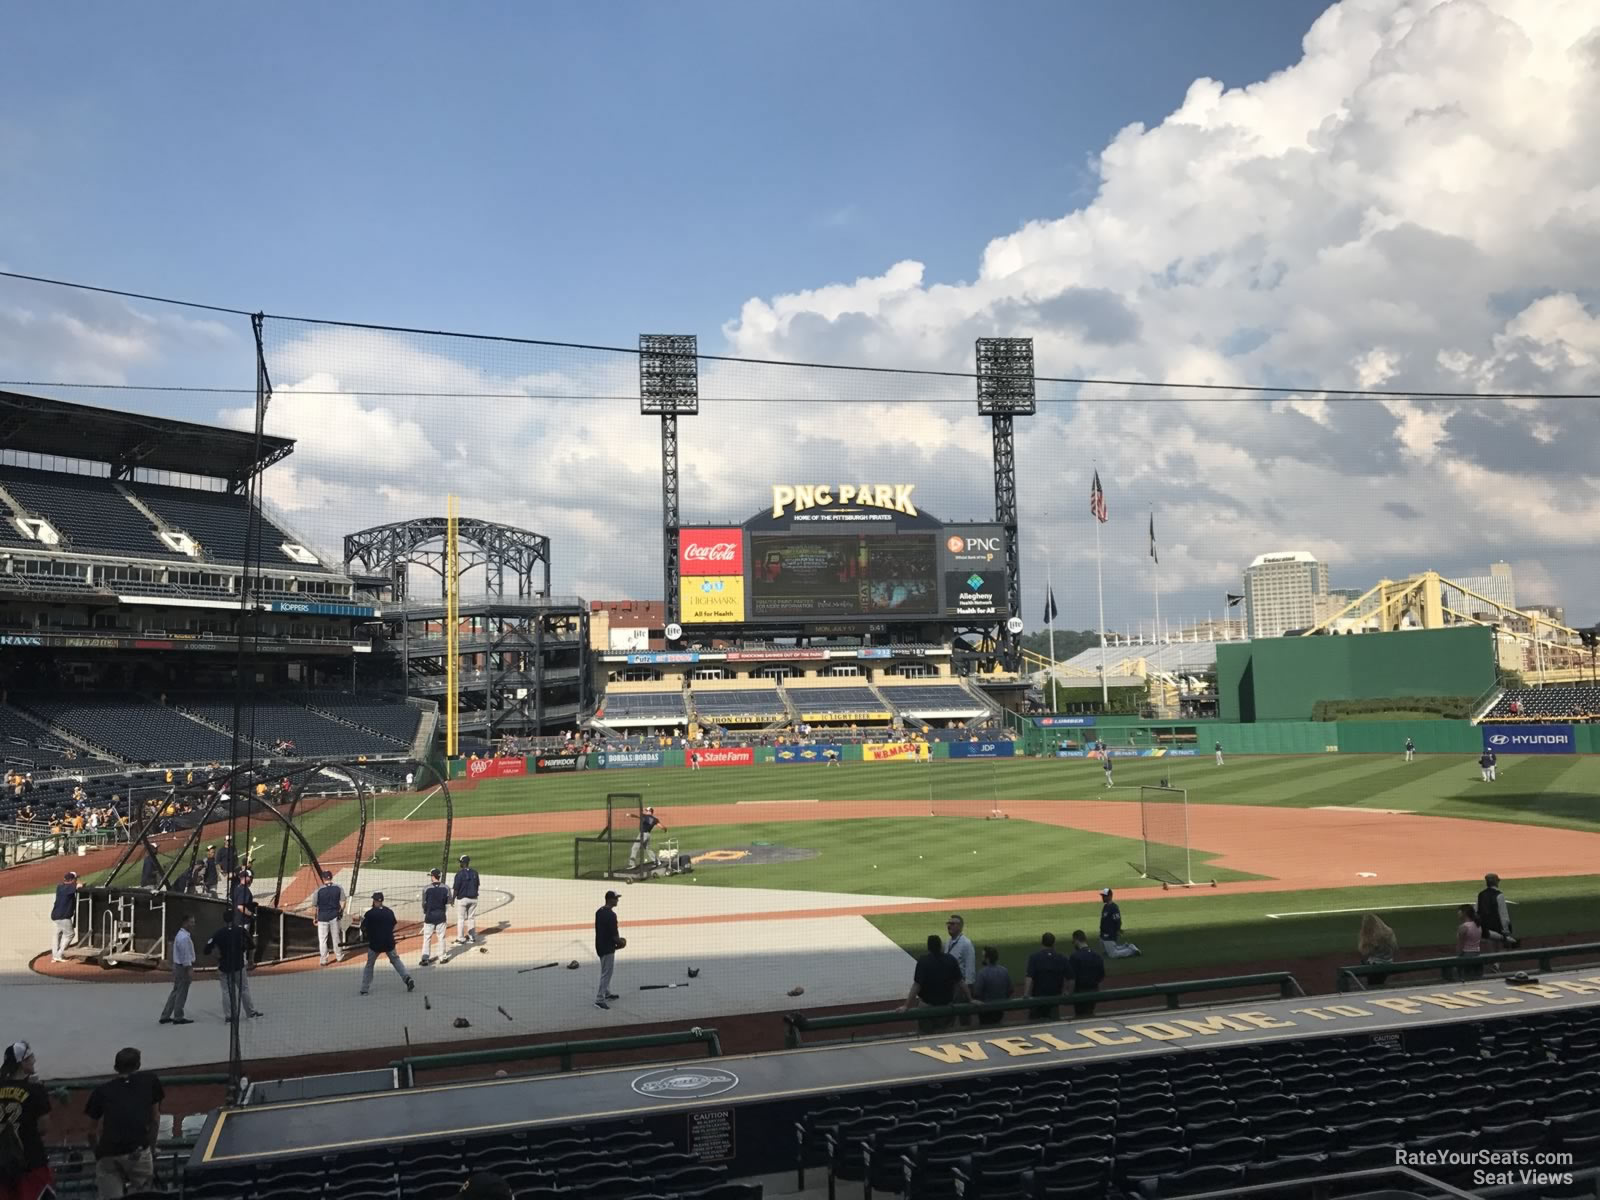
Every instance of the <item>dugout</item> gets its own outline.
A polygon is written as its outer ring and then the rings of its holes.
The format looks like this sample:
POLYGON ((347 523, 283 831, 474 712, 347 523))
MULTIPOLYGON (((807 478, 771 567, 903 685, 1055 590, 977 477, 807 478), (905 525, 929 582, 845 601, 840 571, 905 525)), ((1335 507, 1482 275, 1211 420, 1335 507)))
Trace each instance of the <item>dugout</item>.
POLYGON ((1486 626, 1473 625, 1447 629, 1402 631, 1344 636, 1317 636, 1258 639, 1242 643, 1222 643, 1217 646, 1217 680, 1219 715, 1223 722, 1309 721, 1317 701, 1386 699, 1413 696, 1481 696, 1497 682, 1494 630, 1486 626))

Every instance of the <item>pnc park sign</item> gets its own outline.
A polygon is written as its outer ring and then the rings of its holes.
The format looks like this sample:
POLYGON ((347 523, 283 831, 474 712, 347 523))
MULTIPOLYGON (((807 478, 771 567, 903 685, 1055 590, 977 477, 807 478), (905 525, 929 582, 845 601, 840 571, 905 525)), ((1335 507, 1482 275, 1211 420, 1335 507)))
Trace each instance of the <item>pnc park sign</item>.
POLYGON ((779 519, 787 512, 803 512, 814 508, 839 507, 875 508, 898 512, 914 517, 918 514, 910 499, 915 484, 796 484, 798 485, 772 485, 772 519, 779 519))

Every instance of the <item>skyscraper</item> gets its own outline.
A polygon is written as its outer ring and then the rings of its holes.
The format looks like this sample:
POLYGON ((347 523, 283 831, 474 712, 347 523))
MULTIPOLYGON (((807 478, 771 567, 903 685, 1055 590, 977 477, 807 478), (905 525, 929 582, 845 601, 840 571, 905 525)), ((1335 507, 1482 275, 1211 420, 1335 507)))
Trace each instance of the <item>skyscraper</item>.
POLYGON ((1281 636, 1290 630, 1308 628, 1325 614, 1329 591, 1327 566, 1305 550, 1264 554, 1256 557, 1243 573, 1247 630, 1251 638, 1281 636))

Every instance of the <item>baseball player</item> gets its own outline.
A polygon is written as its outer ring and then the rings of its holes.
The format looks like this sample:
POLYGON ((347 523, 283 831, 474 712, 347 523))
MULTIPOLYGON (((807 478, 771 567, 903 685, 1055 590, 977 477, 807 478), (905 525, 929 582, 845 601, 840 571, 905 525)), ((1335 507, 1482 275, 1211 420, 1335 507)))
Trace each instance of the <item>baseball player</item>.
POLYGON ((445 929, 447 921, 446 911, 450 901, 450 892, 442 883, 441 871, 436 868, 429 872, 429 884, 422 892, 422 954, 419 966, 436 965, 445 952, 445 929), (429 955, 434 938, 438 939, 440 953, 437 957, 429 955))
POLYGON ((1415 757, 1415 748, 1413 738, 1407 737, 1404 748, 1405 756, 1405 761, 1408 763, 1413 762, 1415 757))
POLYGON ((1216 766, 1220 767, 1224 765, 1223 745, 1219 740, 1214 743, 1215 763, 1216 766))
POLYGON ((637 866, 640 861, 648 861, 650 840, 654 830, 662 825, 655 815, 653 807, 646 807, 639 817, 639 837, 630 850, 628 866, 632 868, 637 866))
POLYGON ((342 920, 346 911, 346 898, 342 888, 335 884, 333 872, 324 869, 322 873, 323 884, 315 894, 315 901, 320 965, 327 965, 330 956, 337 962, 342 962, 344 957, 342 946, 342 920))
POLYGON ((1114 788, 1113 773, 1113 764, 1111 756, 1108 753, 1102 752, 1102 763, 1105 781, 1105 786, 1108 790, 1114 788))
POLYGON ((604 905, 595 913, 595 946, 600 965, 600 976, 594 1006, 600 1009, 609 1009, 609 1001, 619 999, 619 995, 609 991, 613 974, 615 952, 626 946, 626 939, 620 936, 615 908, 621 896, 614 891, 606 891, 604 905))
POLYGON ((65 962, 65 952, 72 942, 73 934, 73 922, 78 890, 80 885, 77 873, 68 870, 64 877, 64 881, 56 886, 51 916, 54 927, 51 956, 53 962, 65 962))
POLYGON ((478 872, 470 866, 470 856, 462 855, 459 860, 459 868, 453 879, 452 894, 454 903, 457 907, 458 929, 457 944, 464 944, 477 941, 476 915, 479 899, 480 881, 478 872))

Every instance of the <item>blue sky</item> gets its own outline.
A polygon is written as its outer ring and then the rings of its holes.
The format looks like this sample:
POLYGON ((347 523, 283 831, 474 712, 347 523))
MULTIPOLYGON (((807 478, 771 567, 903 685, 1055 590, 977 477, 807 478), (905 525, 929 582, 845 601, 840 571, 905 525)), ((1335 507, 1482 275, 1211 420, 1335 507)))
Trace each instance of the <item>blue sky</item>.
MULTIPOLYGON (((975 335, 1032 335, 1043 374, 1242 384, 1296 382, 1457 392, 1600 390, 1600 220, 1589 197, 1600 190, 1600 13, 1591 0, 1148 0, 1135 4, 830 1, 801 5, 711 3, 283 6, 23 6, 8 15, 0 98, 0 267, 287 314, 630 346, 641 331, 698 333, 703 350, 789 360, 967 370, 975 335)), ((1308 549, 1344 588, 1430 568, 1463 576, 1511 560, 1521 601, 1567 602, 1573 620, 1593 620, 1600 584, 1600 484, 1586 451, 1600 436, 1593 406, 1406 402, 1338 406, 1298 399, 1276 405, 1051 405, 1027 426, 1017 445, 1027 614, 1039 612, 1050 548, 1064 623, 1092 623, 1093 573, 1080 560, 1090 470, 1107 480, 1107 613, 1130 629, 1151 616, 1143 513, 1156 508, 1168 619, 1213 612, 1257 553, 1308 549), (1077 521, 1064 540, 1044 511, 1077 521)), ((426 378, 470 386, 626 390, 629 380, 528 351, 429 361, 368 337, 298 343, 280 362, 270 429, 301 441, 271 485, 324 547, 361 524, 440 508, 447 485, 483 513, 557 538, 558 586, 597 596, 652 593, 650 557, 614 553, 659 536, 655 432, 625 404, 495 411, 487 440, 465 410, 369 397, 426 378)), ((685 436, 685 513, 749 513, 779 476, 916 481, 935 512, 973 516, 991 504, 988 436, 968 406, 925 405, 916 380, 888 408, 734 406, 685 436)), ((243 322, 191 324, 0 281, 0 378, 239 386, 253 380, 243 322)), ((236 422, 235 399, 118 392, 80 398, 236 422)))
POLYGON ((30 5, 9 14, 0 107, 11 126, 0 227, 0 260, 15 268, 272 311, 627 344, 643 329, 695 330, 708 341, 745 299, 875 273, 903 257, 926 262, 930 279, 963 280, 994 233, 1057 214, 1092 192, 1088 161, 1122 125, 1161 120, 1199 74, 1243 84, 1289 64, 1322 4, 1303 0, 1233 0, 1225 11, 1183 0, 1128 5, 830 1, 797 5, 727 3, 239 6, 30 5))

